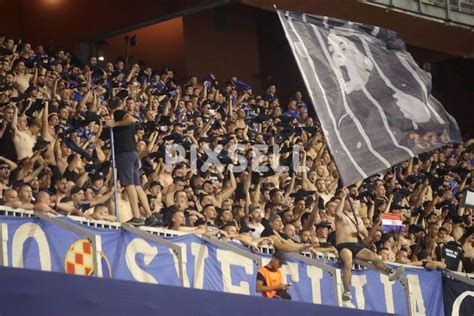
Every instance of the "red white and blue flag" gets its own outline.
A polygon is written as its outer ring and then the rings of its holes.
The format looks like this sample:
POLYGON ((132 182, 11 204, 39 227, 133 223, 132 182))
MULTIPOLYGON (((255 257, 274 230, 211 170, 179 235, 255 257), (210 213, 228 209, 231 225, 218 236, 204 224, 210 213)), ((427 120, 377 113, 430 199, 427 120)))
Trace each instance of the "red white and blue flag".
POLYGON ((382 214, 381 219, 382 219, 382 223, 383 231, 385 232, 389 232, 393 231, 395 232, 399 232, 401 231, 403 227, 403 223, 401 219, 401 214, 382 214))

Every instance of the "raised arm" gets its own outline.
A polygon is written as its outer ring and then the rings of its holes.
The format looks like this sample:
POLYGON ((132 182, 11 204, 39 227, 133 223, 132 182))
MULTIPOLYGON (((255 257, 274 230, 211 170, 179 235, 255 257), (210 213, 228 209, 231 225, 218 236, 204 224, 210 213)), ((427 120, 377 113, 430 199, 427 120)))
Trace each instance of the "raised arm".
POLYGON ((57 100, 61 98, 57 95, 57 89, 58 83, 60 79, 59 75, 54 81, 53 88, 52 87, 51 99, 53 100, 57 100))
POLYGON ((88 91, 87 91, 79 103, 77 107, 77 109, 79 109, 83 107, 88 101, 89 100, 92 93, 92 91, 90 90, 88 91))
POLYGON ((97 94, 95 90, 93 90, 92 93, 92 105, 90 111, 93 112, 97 112, 98 107, 99 103, 97 94))
POLYGON ((16 163, 2 156, 0 156, 0 161, 5 163, 5 164, 9 165, 9 166, 12 171, 16 169, 19 166, 16 163))
POLYGON ((384 213, 388 213, 390 210, 391 205, 393 201, 393 194, 390 194, 388 201, 385 208, 382 212, 384 213))
POLYGON ((229 173, 230 183, 231 183, 230 187, 223 191, 220 198, 220 202, 224 201, 232 196, 235 191, 237 187, 237 186, 234 174, 232 170, 232 167, 229 167, 229 173))
POLYGON ((101 162, 105 161, 107 158, 101 147, 101 145, 97 144, 97 146, 95 148, 96 153, 97 157, 97 160, 98 158, 99 162, 101 162))
POLYGON ((122 120, 118 121, 116 121, 110 120, 106 121, 106 126, 111 127, 119 127, 131 125, 136 123, 137 121, 138 120, 131 115, 127 113, 122 120))
POLYGON ((32 85, 35 86, 37 85, 38 69, 38 67, 35 67, 34 75, 33 76, 31 80, 32 85))
POLYGON ((373 240, 377 231, 380 230, 381 222, 381 220, 380 220, 371 228, 370 232, 368 232, 364 225, 360 225, 359 230, 364 236, 364 238, 363 243, 366 245, 370 244, 373 240))
POLYGON ((23 182, 28 183, 37 177, 45 167, 44 163, 43 165, 42 163, 39 167, 34 170, 30 174, 23 178, 23 182))
POLYGON ((319 209, 318 202, 319 197, 315 199, 314 206, 309 218, 303 226, 303 230, 310 230, 310 229, 315 223, 318 216, 319 209))
POLYGON ((11 126, 13 131, 16 132, 17 128, 18 120, 18 107, 14 104, 13 103, 14 113, 12 121, 12 125, 11 126))
POLYGON ((50 138, 49 127, 48 117, 49 113, 49 101, 45 100, 44 103, 43 113, 42 116, 42 120, 41 135, 43 139, 47 139, 50 138))
POLYGON ((252 203, 257 204, 260 202, 261 194, 261 185, 262 179, 260 176, 256 185, 254 191, 251 195, 251 199, 252 203))
POLYGON ((307 161, 307 154, 305 150, 303 150, 302 153, 302 165, 303 169, 301 173, 302 181, 302 188, 306 190, 310 190, 311 188, 311 184, 312 184, 309 180, 307 176, 307 167, 306 169, 307 161))
POLYGON ((237 100, 235 104, 236 107, 242 103, 248 95, 248 93, 246 90, 237 100))
POLYGON ((345 204, 346 199, 348 194, 349 193, 347 188, 345 186, 342 190, 341 198, 340 202, 336 211, 336 217, 340 219, 341 218, 343 217, 343 212, 345 204))
POLYGON ((294 188, 296 178, 296 174, 294 171, 293 173, 290 184, 286 192, 285 193, 284 198, 285 204, 289 197, 292 192, 294 188))

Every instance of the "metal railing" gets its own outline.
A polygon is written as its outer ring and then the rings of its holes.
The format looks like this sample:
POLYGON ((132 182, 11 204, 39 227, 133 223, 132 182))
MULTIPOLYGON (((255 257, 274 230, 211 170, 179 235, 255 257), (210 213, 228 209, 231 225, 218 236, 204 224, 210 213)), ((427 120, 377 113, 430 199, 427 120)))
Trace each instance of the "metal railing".
POLYGON ((0 215, 16 217, 34 217, 35 215, 34 211, 24 210, 15 209, 10 207, 4 206, 0 206, 0 215))
POLYGON ((448 0, 450 1, 444 0, 420 0, 425 4, 437 6, 442 8, 446 8, 449 2, 449 9, 452 11, 459 12, 467 14, 474 15, 474 0, 448 0))
POLYGON ((474 26, 474 0, 393 0, 360 0, 367 4, 380 7, 397 12, 399 12, 425 18, 431 20, 470 29, 472 30, 474 26))

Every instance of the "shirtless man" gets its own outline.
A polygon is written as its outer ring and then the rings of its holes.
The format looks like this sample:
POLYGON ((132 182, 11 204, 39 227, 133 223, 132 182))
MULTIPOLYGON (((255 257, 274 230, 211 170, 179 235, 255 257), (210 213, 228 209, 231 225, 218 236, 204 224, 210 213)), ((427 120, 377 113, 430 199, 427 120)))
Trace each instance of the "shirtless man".
POLYGON ((13 137, 13 141, 17 155, 18 162, 19 161, 25 158, 29 158, 33 156, 33 149, 36 142, 37 135, 39 132, 41 127, 41 123, 37 120, 33 120, 29 126, 25 117, 18 117, 18 108, 14 105, 15 110, 14 115, 12 122, 13 137))
POLYGON ((31 210, 34 208, 33 201, 33 194, 31 186, 27 184, 23 184, 19 189, 18 192, 19 199, 22 204, 21 203, 21 208, 29 210, 31 210))
POLYGON ((363 244, 371 241, 378 225, 375 225, 370 234, 364 226, 361 218, 352 211, 350 198, 348 198, 349 190, 345 187, 341 195, 341 200, 336 213, 336 247, 339 253, 340 260, 343 264, 343 280, 344 292, 342 297, 343 301, 351 301, 351 288, 352 268, 353 258, 372 262, 375 267, 383 273, 388 275, 391 282, 398 279, 402 276, 404 268, 400 267, 395 270, 391 269, 385 265, 378 255, 364 246, 363 244), (360 237, 363 243, 358 242, 360 237))
POLYGON ((17 191, 13 189, 9 189, 3 194, 3 198, 4 202, 3 205, 6 206, 13 208, 20 208, 22 204, 19 199, 19 197, 17 191))

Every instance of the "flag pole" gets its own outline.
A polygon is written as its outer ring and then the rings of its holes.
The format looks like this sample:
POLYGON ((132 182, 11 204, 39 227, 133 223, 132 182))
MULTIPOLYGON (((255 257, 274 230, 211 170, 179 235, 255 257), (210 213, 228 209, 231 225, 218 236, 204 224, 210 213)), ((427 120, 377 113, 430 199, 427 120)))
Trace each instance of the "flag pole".
POLYGON ((114 208, 115 215, 117 220, 119 220, 118 207, 117 186, 117 175, 116 164, 115 155, 114 136, 113 129, 111 126, 110 131, 110 141, 111 145, 112 165, 113 185, 114 208))
POLYGON ((353 206, 352 199, 349 195, 347 198, 349 202, 350 207, 355 220, 356 229, 358 237, 359 239, 360 237, 358 236, 360 236, 358 224, 358 219, 353 206))

